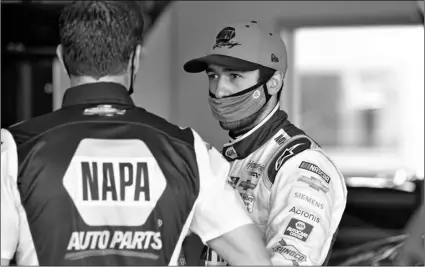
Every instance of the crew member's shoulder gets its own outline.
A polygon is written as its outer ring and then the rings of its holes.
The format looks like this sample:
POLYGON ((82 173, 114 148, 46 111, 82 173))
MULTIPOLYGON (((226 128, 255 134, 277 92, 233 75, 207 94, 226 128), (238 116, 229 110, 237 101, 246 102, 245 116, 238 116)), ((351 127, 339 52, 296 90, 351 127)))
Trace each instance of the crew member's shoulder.
POLYGON ((267 172, 268 178, 273 185, 277 173, 288 160, 301 153, 309 149, 320 149, 318 144, 311 138, 304 134, 301 134, 290 137, 284 144, 282 144, 279 148, 274 154, 271 158, 267 166, 267 172))
POLYGON ((18 146, 30 140, 35 137, 40 135, 60 125, 70 121, 72 118, 66 115, 64 111, 58 110, 45 114, 26 120, 17 123, 7 128, 13 136, 18 146))
POLYGON ((192 146, 194 145, 194 136, 193 129, 189 127, 183 127, 173 123, 166 119, 160 116, 139 107, 135 109, 137 117, 132 118, 137 122, 150 128, 158 133, 163 135, 173 140, 186 143, 192 146))

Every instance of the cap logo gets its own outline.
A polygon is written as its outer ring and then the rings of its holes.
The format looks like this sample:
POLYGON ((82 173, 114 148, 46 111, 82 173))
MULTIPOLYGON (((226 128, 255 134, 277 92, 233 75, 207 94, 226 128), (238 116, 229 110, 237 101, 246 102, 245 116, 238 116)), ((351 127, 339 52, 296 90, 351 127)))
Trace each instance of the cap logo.
POLYGON ((280 61, 279 60, 274 54, 271 54, 271 61, 276 63, 280 61))
POLYGON ((233 39, 236 37, 235 28, 231 27, 226 27, 220 31, 216 37, 216 42, 213 47, 213 49, 217 48, 228 47, 229 50, 235 46, 242 45, 235 40, 233 39))

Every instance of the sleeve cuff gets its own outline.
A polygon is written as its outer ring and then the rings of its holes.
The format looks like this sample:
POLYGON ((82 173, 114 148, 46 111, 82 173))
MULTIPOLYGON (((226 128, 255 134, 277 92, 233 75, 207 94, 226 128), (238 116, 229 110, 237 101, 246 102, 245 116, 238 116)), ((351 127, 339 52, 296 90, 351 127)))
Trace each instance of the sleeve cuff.
POLYGON ((234 230, 238 228, 249 224, 253 224, 254 223, 250 220, 241 220, 233 223, 229 223, 227 227, 223 227, 220 229, 216 231, 212 231, 207 234, 200 236, 201 240, 205 246, 208 241, 209 241, 219 237, 234 230))

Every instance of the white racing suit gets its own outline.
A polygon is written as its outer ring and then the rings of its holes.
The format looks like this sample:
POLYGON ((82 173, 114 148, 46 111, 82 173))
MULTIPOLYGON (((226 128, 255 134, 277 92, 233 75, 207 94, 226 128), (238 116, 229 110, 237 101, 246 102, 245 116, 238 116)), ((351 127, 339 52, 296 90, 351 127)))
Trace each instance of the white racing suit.
MULTIPOLYGON (((239 192, 251 217, 264 234, 264 237, 273 265, 326 265, 346 203, 347 193, 346 186, 342 175, 331 160, 313 140, 289 122, 286 113, 277 106, 273 112, 261 123, 247 133, 224 145, 222 153, 232 165, 228 182, 239 192)), ((219 256, 209 249, 204 249, 205 265, 225 265, 219 256)))

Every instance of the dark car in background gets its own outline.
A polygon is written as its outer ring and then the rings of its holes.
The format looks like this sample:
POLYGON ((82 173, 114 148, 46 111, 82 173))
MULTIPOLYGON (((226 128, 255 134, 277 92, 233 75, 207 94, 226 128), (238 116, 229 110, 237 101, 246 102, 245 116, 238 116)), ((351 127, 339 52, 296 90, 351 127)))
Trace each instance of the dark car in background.
MULTIPOLYGON (((395 261, 407 237, 404 233, 403 235, 393 236, 375 241, 373 241, 337 252, 332 254, 332 265, 343 266, 390 266, 397 265, 395 261)), ((424 266, 424 262, 419 260, 413 263, 413 266, 424 266)))
MULTIPOLYGON (((396 177, 391 178, 363 177, 352 177, 346 179, 348 191, 348 196, 346 209, 341 222, 339 233, 330 258, 329 265, 336 266, 386 266, 397 265, 394 261, 407 236, 404 233, 405 228, 411 217, 421 204, 423 199, 424 183, 423 177, 407 176, 403 179, 396 177)), ((423 266, 424 262, 417 262, 417 266, 423 266)))

